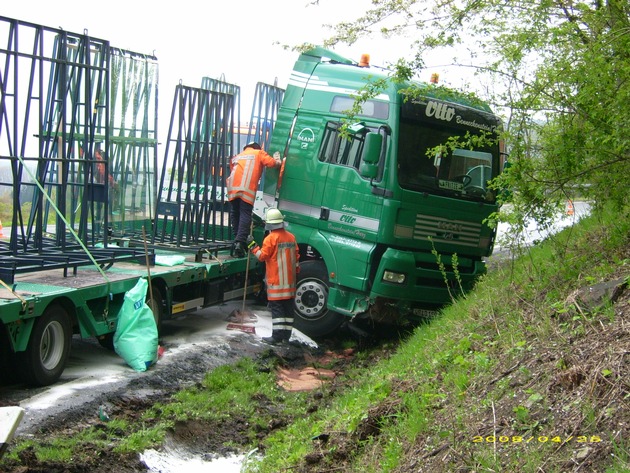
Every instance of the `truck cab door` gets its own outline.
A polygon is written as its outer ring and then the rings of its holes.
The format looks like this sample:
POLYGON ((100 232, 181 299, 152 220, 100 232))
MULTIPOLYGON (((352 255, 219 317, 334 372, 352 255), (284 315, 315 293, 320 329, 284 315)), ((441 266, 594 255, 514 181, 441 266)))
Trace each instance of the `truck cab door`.
POLYGON ((335 251, 339 265, 345 269, 339 276, 344 279, 339 283, 351 287, 365 289, 368 276, 369 261, 379 233, 383 203, 383 196, 373 193, 372 180, 378 177, 378 160, 380 156, 382 140, 380 136, 365 129, 359 133, 347 135, 341 130, 339 125, 329 123, 324 134, 323 144, 320 151, 319 160, 326 171, 324 175, 323 190, 317 194, 320 210, 318 230, 339 251, 335 251), (377 157, 366 162, 368 146, 379 147, 370 154, 377 157), (376 136, 380 140, 371 140, 376 136))

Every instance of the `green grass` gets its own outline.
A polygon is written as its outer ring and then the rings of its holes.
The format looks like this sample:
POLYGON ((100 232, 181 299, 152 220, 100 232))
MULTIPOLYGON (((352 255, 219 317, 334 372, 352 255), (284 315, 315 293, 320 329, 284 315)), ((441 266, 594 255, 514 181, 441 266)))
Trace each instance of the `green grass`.
MULTIPOLYGON (((0 197, 0 221, 4 227, 10 226, 12 224, 13 212, 13 203, 11 193, 5 192, 0 197)), ((26 202, 23 202, 21 206, 22 218, 27 223, 32 209, 32 204, 31 200, 26 202)), ((54 209, 50 208, 48 214, 47 224, 55 224, 56 216, 54 209)), ((54 200, 55 197, 55 192, 53 190, 51 196, 54 200)))
POLYGON ((304 417, 309 405, 306 401, 307 393, 286 393, 278 388, 272 369, 262 369, 260 364, 251 359, 245 358, 233 365, 220 366, 205 376, 204 380, 195 387, 178 392, 167 403, 157 403, 145 411, 138 420, 131 420, 113 415, 110 421, 96 424, 67 435, 47 436, 44 441, 20 440, 0 462, 0 471, 4 464, 18 463, 25 451, 32 452, 38 460, 58 464, 90 464, 96 459, 88 457, 95 451, 112 450, 120 454, 139 453, 150 448, 158 448, 177 422, 193 421, 206 423, 211 433, 213 426, 232 419, 248 419, 248 432, 239 431, 242 440, 239 445, 256 442, 256 434, 281 417, 287 423, 298 417, 304 417), (280 405, 282 409, 272 410, 260 409, 260 404, 254 399, 264 399, 264 404, 280 405))
POLYGON ((0 198, 0 222, 2 222, 4 227, 11 223, 12 219, 12 211, 13 207, 11 198, 9 194, 5 192, 0 198))

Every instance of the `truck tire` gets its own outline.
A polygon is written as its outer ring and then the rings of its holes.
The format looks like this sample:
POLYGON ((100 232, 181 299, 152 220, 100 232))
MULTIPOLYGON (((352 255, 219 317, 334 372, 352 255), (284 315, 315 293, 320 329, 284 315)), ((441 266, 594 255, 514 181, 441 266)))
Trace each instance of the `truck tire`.
POLYGON ((327 308, 329 285, 328 273, 324 261, 306 261, 301 263, 296 287, 294 327, 310 337, 320 337, 328 335, 335 331, 344 322, 344 316, 327 308))
POLYGON ((22 380, 30 386, 45 386, 55 383, 60 377, 65 367, 70 351, 72 332, 71 318, 65 309, 59 305, 51 305, 35 323, 26 351, 17 353, 22 380))

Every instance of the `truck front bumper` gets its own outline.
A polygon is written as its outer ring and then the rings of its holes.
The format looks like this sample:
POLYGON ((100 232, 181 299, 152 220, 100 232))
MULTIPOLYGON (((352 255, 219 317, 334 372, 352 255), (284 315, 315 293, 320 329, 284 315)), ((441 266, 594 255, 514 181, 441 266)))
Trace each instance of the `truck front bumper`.
POLYGON ((448 255, 436 255, 425 252, 416 252, 400 250, 390 248, 385 251, 381 259, 375 275, 370 294, 370 299, 383 298, 408 303, 412 306, 425 305, 439 305, 450 302, 453 297, 471 289, 479 277, 486 273, 486 267, 483 261, 448 255))

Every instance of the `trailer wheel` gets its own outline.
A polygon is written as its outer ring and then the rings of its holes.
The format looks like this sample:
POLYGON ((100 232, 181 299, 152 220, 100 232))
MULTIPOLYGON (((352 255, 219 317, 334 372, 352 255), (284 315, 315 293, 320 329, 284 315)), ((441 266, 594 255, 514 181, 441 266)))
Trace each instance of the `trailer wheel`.
POLYGON ((326 266, 322 261, 304 261, 300 266, 296 290, 295 305, 295 314, 294 327, 311 337, 319 337, 328 335, 335 331, 345 320, 344 316, 327 308, 329 288, 329 281, 326 266))
POLYGON ((64 370, 70 351, 72 332, 72 325, 70 317, 65 309, 58 305, 51 305, 35 323, 26 351, 17 353, 18 361, 21 366, 21 375, 24 382, 33 386, 45 386, 55 383, 59 378, 64 370))

